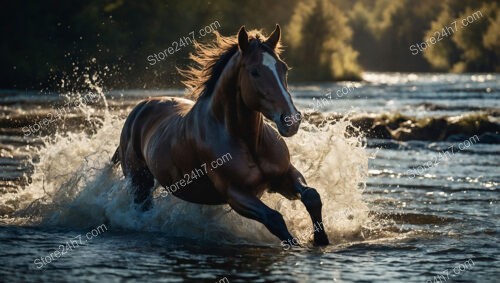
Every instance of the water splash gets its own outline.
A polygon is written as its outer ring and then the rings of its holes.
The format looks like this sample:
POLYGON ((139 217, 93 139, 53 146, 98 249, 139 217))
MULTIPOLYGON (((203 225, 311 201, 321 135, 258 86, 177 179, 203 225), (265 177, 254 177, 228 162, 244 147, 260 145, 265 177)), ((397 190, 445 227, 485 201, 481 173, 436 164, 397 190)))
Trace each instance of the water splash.
MULTIPOLYGON (((298 134, 287 141, 292 157, 292 162, 302 173, 310 186, 316 188, 322 197, 323 207, 323 222, 328 235, 336 242, 352 239, 362 235, 362 228, 369 220, 368 214, 369 210, 367 205, 362 198, 368 171, 368 162, 369 156, 365 150, 363 140, 360 136, 350 136, 346 134, 351 125, 346 119, 337 122, 333 125, 327 123, 320 128, 306 123, 298 134)), ((302 204, 284 199, 279 196, 273 196, 280 205, 279 210, 283 213, 295 235, 303 242, 312 239, 312 228, 310 219, 302 204)))
MULTIPOLYGON (((232 243, 277 244, 277 239, 261 224, 242 217, 226 206, 209 206, 193 204, 180 200, 173 196, 159 197, 157 191, 153 209, 144 213, 139 211, 133 201, 128 181, 124 179, 119 167, 113 167, 109 161, 118 143, 123 120, 108 113, 100 122, 97 130, 93 133, 64 133, 54 135, 37 153, 39 161, 34 164, 35 168, 31 184, 16 195, 4 196, 15 199, 21 209, 17 210, 13 221, 18 224, 51 225, 80 228, 90 228, 104 223, 110 228, 161 232, 167 236, 191 238, 198 240, 232 243)), ((360 236, 362 226, 369 220, 367 206, 361 198, 367 172, 368 156, 359 138, 345 136, 350 123, 346 121, 341 121, 333 125, 328 124, 320 128, 306 123, 295 137, 287 139, 294 165, 304 174, 310 186, 317 188, 322 197, 325 229, 334 242, 360 236)), ((302 242, 307 242, 312 235, 312 222, 300 201, 288 201, 280 195, 266 193, 262 200, 283 214, 292 233, 302 242)), ((83 111, 92 111, 91 107, 87 106, 83 111)), ((103 100, 102 90, 98 90, 103 100)))

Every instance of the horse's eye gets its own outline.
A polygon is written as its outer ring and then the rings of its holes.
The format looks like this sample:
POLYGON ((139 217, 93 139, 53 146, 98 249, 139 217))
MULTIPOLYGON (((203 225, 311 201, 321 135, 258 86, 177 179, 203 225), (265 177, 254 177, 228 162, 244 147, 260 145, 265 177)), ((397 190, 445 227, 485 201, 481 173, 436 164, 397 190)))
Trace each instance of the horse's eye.
POLYGON ((250 72, 250 74, 254 77, 259 77, 260 75, 257 69, 252 69, 250 72))

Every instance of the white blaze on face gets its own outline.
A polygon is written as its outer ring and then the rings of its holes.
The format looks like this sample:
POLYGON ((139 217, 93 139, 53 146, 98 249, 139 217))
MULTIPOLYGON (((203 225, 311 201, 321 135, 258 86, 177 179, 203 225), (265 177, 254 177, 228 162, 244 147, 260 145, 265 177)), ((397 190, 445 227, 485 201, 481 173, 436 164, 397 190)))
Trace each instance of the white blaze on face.
POLYGON ((294 111, 294 106, 291 100, 291 98, 287 91, 285 89, 278 75, 276 68, 276 63, 277 63, 273 56, 266 52, 263 52, 262 63, 265 66, 270 69, 270 70, 273 74, 279 86, 281 93, 284 97, 286 102, 287 102, 290 112, 294 111))

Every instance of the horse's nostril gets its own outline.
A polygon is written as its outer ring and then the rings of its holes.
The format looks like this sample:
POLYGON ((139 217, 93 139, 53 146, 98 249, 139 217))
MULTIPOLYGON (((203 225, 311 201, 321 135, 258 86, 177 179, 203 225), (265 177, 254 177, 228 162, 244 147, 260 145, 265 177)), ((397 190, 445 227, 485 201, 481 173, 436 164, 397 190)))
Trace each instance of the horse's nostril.
POLYGON ((286 114, 285 116, 283 113, 280 117, 280 121, 281 123, 285 123, 286 114))

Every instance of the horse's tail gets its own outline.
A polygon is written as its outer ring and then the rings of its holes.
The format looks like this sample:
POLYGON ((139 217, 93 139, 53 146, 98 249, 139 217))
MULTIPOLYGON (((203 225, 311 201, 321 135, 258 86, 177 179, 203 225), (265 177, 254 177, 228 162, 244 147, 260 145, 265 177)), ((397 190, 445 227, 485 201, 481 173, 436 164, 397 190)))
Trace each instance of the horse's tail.
POLYGON ((120 161, 120 156, 119 152, 120 148, 119 145, 116 150, 111 159, 111 162, 115 165, 119 163, 120 161))

